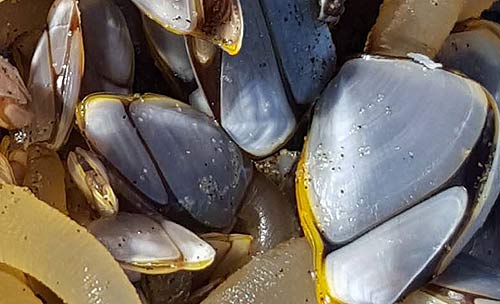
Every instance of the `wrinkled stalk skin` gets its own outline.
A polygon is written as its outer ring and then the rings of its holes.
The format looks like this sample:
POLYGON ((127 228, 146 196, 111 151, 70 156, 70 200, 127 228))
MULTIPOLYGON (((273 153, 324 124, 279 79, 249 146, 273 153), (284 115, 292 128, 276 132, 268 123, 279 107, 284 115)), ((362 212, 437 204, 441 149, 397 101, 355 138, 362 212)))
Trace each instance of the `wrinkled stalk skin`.
POLYGON ((413 0, 385 0, 381 6, 377 21, 368 38, 365 49, 366 53, 372 53, 396 56, 405 56, 410 52, 425 54, 431 58, 435 57, 457 21, 462 21, 466 19, 479 17, 482 11, 491 6, 494 0, 433 0, 429 1, 413 0))
POLYGON ((281 244, 264 254, 253 258, 250 262, 233 274, 210 294, 201 304, 216 304, 247 303, 253 300, 256 303, 286 303, 291 304, 318 303, 314 294, 314 288, 313 269, 311 264, 312 258, 312 253, 304 237, 290 240, 281 244))
POLYGON ((28 187, 34 193, 36 197, 67 215, 68 212, 66 204, 65 181, 65 170, 59 156, 54 150, 50 149, 43 145, 37 144, 28 147, 27 152, 27 169, 23 185, 28 187))
POLYGON ((44 202, 39 200, 26 188, 22 188, 10 185, 0 185, 0 208, 3 213, 0 217, 0 229, 5 232, 0 238, 0 261, 31 275, 51 289, 66 303, 83 304, 113 303, 136 304, 140 302, 135 290, 117 263, 110 254, 87 230, 44 202), (38 251, 38 256, 32 253, 38 251), (19 228, 12 229, 13 225, 19 228))
POLYGON ((381 6, 379 15, 376 22, 369 35, 365 49, 365 52, 379 54, 397 56, 406 56, 407 53, 412 52, 424 54, 432 58, 437 54, 449 33, 450 33, 462 10, 463 0, 428 1, 414 0, 385 0, 381 6))
POLYGON ((265 252, 273 248, 280 243, 290 239, 293 237, 298 237, 300 233, 300 229, 295 209, 291 202, 287 198, 274 184, 260 173, 255 173, 251 182, 247 190, 237 217, 238 219, 234 231, 250 234, 253 238, 251 250, 252 254, 265 252))

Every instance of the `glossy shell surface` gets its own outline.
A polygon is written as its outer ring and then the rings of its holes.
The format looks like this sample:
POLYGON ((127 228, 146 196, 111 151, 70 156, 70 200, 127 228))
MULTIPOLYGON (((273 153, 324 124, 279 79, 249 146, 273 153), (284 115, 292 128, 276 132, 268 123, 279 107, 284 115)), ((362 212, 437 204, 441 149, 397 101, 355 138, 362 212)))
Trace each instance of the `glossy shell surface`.
POLYGON ((215 227, 224 227, 230 224, 239 205, 247 184, 247 174, 243 165, 243 158, 238 148, 211 118, 179 102, 163 96, 151 94, 147 95, 127 97, 111 95, 93 95, 84 100, 80 106, 79 125, 90 145, 111 164, 134 186, 159 206, 169 203, 170 207, 187 211, 191 217, 203 224, 215 227), (113 120, 114 124, 108 124, 109 120, 113 120))
POLYGON ((498 110, 492 96, 478 84, 464 77, 443 70, 423 56, 414 55, 416 62, 407 59, 387 58, 367 55, 347 62, 325 91, 316 107, 312 124, 298 169, 297 196, 302 225, 315 252, 316 270, 318 274, 318 297, 326 301, 328 298, 350 303, 385 303, 394 301, 443 270, 462 249, 484 222, 498 194, 498 110), (439 211, 431 212, 424 206, 436 204, 436 200, 441 201, 439 211), (369 269, 364 275, 352 275, 361 271, 360 266, 369 269), (423 226, 417 219, 428 218, 423 226), (415 252, 410 259, 407 250, 415 252), (447 114, 444 120, 441 114, 442 110, 447 114), (464 187, 447 189, 451 185, 464 187), (398 269, 397 273, 386 269, 398 269))

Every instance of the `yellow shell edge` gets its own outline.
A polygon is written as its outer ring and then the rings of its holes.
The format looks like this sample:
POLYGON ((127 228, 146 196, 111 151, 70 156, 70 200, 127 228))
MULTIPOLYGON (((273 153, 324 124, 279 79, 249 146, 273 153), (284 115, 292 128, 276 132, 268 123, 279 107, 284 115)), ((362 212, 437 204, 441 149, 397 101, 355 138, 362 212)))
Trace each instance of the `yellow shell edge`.
POLYGON ((165 274, 172 273, 183 270, 192 271, 196 271, 204 269, 211 265, 213 263, 213 259, 198 262, 190 263, 185 263, 181 258, 176 260, 153 263, 120 263, 122 268, 133 271, 146 274, 151 274, 155 275, 160 274, 165 274))
POLYGON ((296 195, 299 217, 305 235, 313 251, 313 263, 316 276, 316 290, 317 298, 319 303, 332 303, 341 304, 343 303, 331 295, 326 279, 325 268, 323 261, 324 249, 323 241, 315 223, 315 217, 310 205, 310 199, 308 193, 308 188, 306 185, 307 169, 305 164, 305 160, 307 153, 307 141, 306 139, 301 157, 299 161, 296 173, 296 195))

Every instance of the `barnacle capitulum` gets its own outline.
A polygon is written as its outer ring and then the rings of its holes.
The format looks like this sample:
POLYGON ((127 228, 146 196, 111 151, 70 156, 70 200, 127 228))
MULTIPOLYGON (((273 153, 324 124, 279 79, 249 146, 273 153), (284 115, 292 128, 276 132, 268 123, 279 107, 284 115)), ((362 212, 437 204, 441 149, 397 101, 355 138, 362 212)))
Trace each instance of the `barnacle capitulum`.
MULTIPOLYGON (((7 296, 15 302, 40 302, 34 297, 42 294, 30 278, 49 287, 56 302, 80 303, 201 302, 213 288, 204 303, 239 302, 279 303, 334 302, 386 304, 391 303, 489 304, 500 302, 498 209, 493 204, 499 193, 498 162, 499 93, 497 60, 500 32, 497 25, 477 20, 454 24, 477 14, 493 0, 385 0, 368 42, 365 55, 347 61, 333 82, 336 57, 328 23, 336 23, 348 2, 340 0, 55 0, 32 62, 30 85, 32 100, 15 70, 0 71, 0 127, 18 130, 0 144, 0 303, 7 296), (299 156, 296 188, 300 219, 311 246, 303 238, 277 244, 297 235, 297 216, 289 194, 299 156), (272 177, 270 182, 260 172, 253 175, 246 156, 256 159, 272 156, 276 164, 261 162, 255 166, 272 177), (151 94, 131 95, 134 80, 134 91, 165 91, 177 99, 151 94), (71 132, 78 97, 87 96, 76 110, 79 134, 71 132), (146 42, 167 82, 166 87, 145 48, 146 42), (286 145, 286 149, 303 150, 301 156, 275 153, 286 145), (444 70, 450 67, 459 70, 480 84, 460 74, 444 70), (10 184, 28 185, 34 195, 10 184), (92 235, 60 212, 87 226, 92 235), (310 121, 312 126, 304 144, 302 136, 310 121), (439 52, 440 64, 430 60, 439 52), (319 97, 314 112, 307 111, 319 97), (67 172, 60 158, 67 160, 67 172), (4 268, 3 261, 16 268, 4 268), (71 185, 70 173, 78 188, 71 185), (74 146, 90 148, 90 153, 74 146)), ((40 35, 38 17, 47 15, 40 0, 22 0, 16 11, 14 1, 0 2, 0 20, 13 11, 13 21, 0 30, 0 51, 16 63, 23 77, 28 72, 23 62, 31 56, 29 41, 40 35), (35 26, 19 26, 20 20, 32 15, 35 26), (27 2, 41 11, 34 15, 27 2)), ((359 42, 340 38, 339 43, 359 42)))
POLYGON ((11 185, 0 185, 0 227, 3 232, 0 238, 0 263, 4 263, 32 276, 48 287, 66 303, 130 303, 138 304, 140 301, 133 287, 118 264, 107 250, 83 227, 75 223, 69 218, 50 206, 34 197, 27 188, 22 188, 11 185), (18 228, 12 230, 13 225, 18 228))
POLYGON ((185 104, 164 96, 151 94, 128 96, 102 94, 89 96, 80 104, 77 115, 78 126, 94 151, 105 159, 105 164, 119 173, 132 189, 136 189, 149 200, 151 205, 166 213, 180 213, 210 227, 227 227, 232 223, 248 183, 249 177, 243 162, 243 157, 238 148, 216 123, 213 119, 185 104))
POLYGON ((119 212, 115 217, 107 217, 96 220, 89 225, 88 229, 111 253, 123 268, 147 274, 163 274, 183 270, 199 270, 207 267, 214 261, 215 251, 211 246, 187 229, 173 222, 166 220, 156 221, 144 215, 119 212))
POLYGON ((284 84, 281 78, 278 63, 275 57, 272 43, 259 2, 246 0, 241 2, 245 17, 245 31, 243 39, 243 43, 250 46, 242 49, 236 56, 231 56, 225 53, 218 52, 214 53, 208 52, 209 48, 205 48, 194 40, 188 41, 188 47, 199 87, 203 90, 212 111, 222 126, 238 146, 250 154, 259 157, 269 155, 281 147, 292 135, 296 125, 296 121, 287 97, 284 84), (200 56, 200 54, 209 54, 209 56, 200 56))
POLYGON ((242 45, 243 29, 243 18, 240 4, 240 0, 176 0, 161 1, 157 0, 152 1, 138 0, 133 0, 134 4, 146 15, 168 30, 177 34, 188 35, 207 40, 219 46, 229 54, 234 55, 238 53, 242 45))
POLYGON ((214 116, 238 145, 249 154, 260 158, 274 153, 289 140, 295 130, 296 122, 291 103, 303 105, 312 103, 319 95, 333 75, 336 60, 335 48, 327 25, 315 18, 319 6, 313 1, 246 1, 241 1, 245 27, 243 44, 253 46, 244 48, 235 56, 220 52, 194 39, 188 39, 188 47, 191 61, 200 92, 192 97, 205 97, 195 99, 197 107, 204 110, 210 108, 214 116), (205 105, 199 105, 205 100, 205 105))
POLYGON ((498 109, 492 97, 483 87, 471 80, 436 67, 422 56, 419 63, 407 59, 389 58, 366 55, 347 62, 325 91, 316 107, 313 120, 298 169, 297 194, 302 225, 315 251, 315 267, 318 274, 318 297, 324 301, 329 299, 350 303, 385 303, 395 301, 436 274, 441 273, 483 224, 500 190, 497 186, 498 151, 497 147, 498 109))
POLYGON ((85 72, 82 79, 80 95, 82 98, 90 93, 99 92, 109 92, 125 94, 131 93, 135 65, 134 54, 134 49, 129 32, 126 21, 119 7, 112 0, 79 0, 78 5, 81 12, 81 29, 84 33, 83 40, 85 51, 85 72))
POLYGON ((67 159, 67 168, 73 180, 86 197, 88 203, 102 216, 109 216, 117 213, 119 204, 114 192, 111 186, 107 171, 104 165, 100 160, 97 155, 90 151, 86 151, 78 147, 74 151, 70 152, 67 159))
POLYGON ((28 86, 33 98, 30 104, 34 114, 34 119, 28 127, 26 145, 36 142, 46 142, 51 149, 57 150, 65 143, 73 125, 75 109, 77 104, 81 81, 83 75, 84 63, 83 41, 82 37, 80 15, 76 0, 58 0, 53 3, 47 18, 47 28, 43 33, 39 41, 32 59, 30 75, 28 86))

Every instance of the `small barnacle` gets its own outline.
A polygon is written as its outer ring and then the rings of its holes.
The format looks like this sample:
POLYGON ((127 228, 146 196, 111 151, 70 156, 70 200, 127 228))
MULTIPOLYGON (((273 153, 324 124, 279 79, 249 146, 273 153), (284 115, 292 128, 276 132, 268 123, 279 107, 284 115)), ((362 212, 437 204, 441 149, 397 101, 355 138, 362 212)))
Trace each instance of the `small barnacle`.
POLYGON ((29 124, 33 116, 28 105, 31 99, 31 97, 17 69, 13 66, 4 58, 0 56, 0 127, 10 129, 16 129, 21 128, 29 124))

